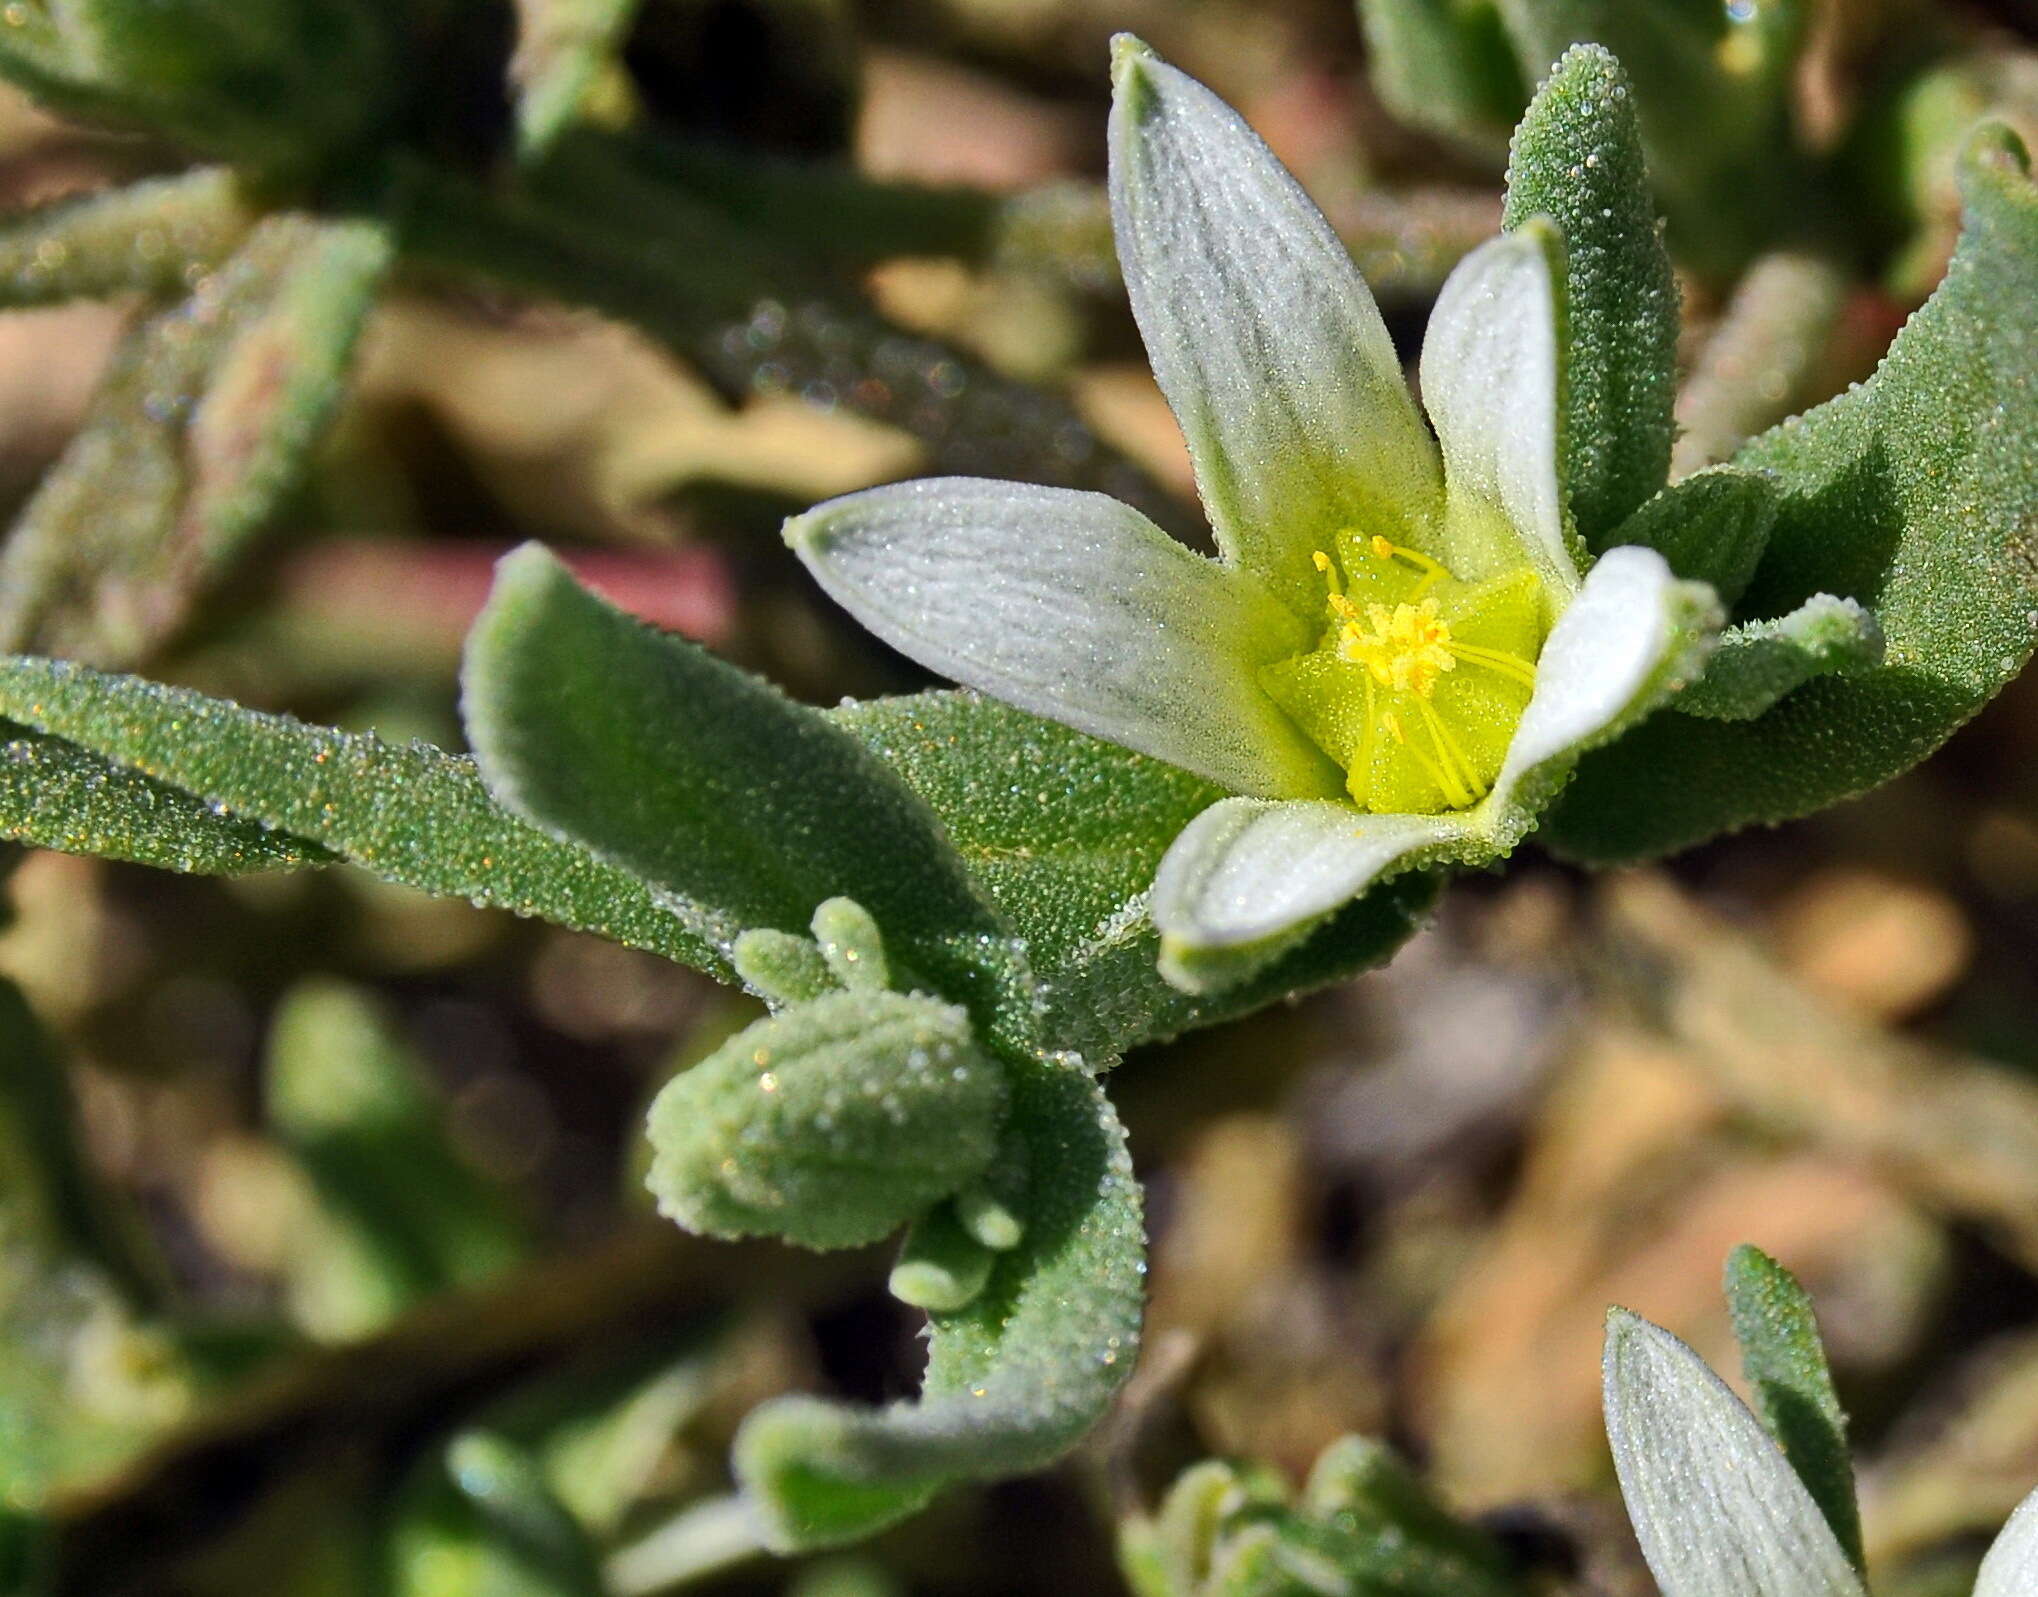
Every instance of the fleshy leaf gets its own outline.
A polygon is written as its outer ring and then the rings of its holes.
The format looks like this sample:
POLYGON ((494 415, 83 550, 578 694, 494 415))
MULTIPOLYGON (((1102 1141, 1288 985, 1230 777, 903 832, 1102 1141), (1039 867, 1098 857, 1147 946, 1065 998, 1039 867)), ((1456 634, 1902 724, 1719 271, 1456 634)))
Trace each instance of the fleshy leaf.
MULTIPOLYGON (((399 748, 374 737, 313 726, 180 689, 33 657, 0 658, 0 716, 64 740, 135 775, 121 778, 144 804, 163 805, 152 783, 177 789, 244 826, 275 827, 291 848, 308 841, 385 879, 441 896, 454 896, 588 931, 716 973, 726 969, 722 954, 687 930, 636 877, 531 828, 491 800, 471 761, 416 742, 399 748)), ((91 835, 67 844, 38 831, 28 839, 50 846, 89 848, 91 835)), ((178 847, 176 833, 161 846, 178 847)))
POLYGON ((1619 63, 1603 47, 1578 45, 1563 55, 1528 107, 1512 143, 1504 221, 1512 229, 1539 215, 1554 221, 1564 240, 1563 481, 1571 512, 1585 544, 1595 552, 1611 546, 1613 529, 1664 485, 1671 454, 1679 313, 1679 291, 1659 236, 1633 96, 1619 63))
POLYGON ((1308 647, 1310 630, 1251 577, 1194 554, 1131 508, 1103 495, 970 479, 936 478, 869 490, 824 504, 788 522, 785 537, 825 589, 882 639, 927 667, 1018 706, 1173 764, 1235 791, 1265 794, 1341 791, 1340 775, 1259 687, 1257 667, 1308 647))
POLYGON ((970 1304, 986 1286, 997 1255, 964 1229, 953 1205, 943 1204, 923 1214, 911 1228, 887 1283, 890 1292, 904 1303, 933 1312, 953 1312, 970 1304))
POLYGON ((128 664, 176 631, 196 596, 270 519, 295 487, 342 394, 357 335, 393 258, 390 232, 374 220, 322 221, 283 214, 260 222, 243 246, 182 304, 145 319, 126 338, 83 426, 24 511, 0 560, 0 648, 46 650, 104 665, 128 664))
POLYGON ((962 1312, 933 1316, 929 1366, 921 1399, 866 1411, 808 1397, 782 1398, 753 1412, 737 1438, 736 1466, 774 1549, 791 1551, 853 1541, 912 1513, 945 1484, 1032 1471, 1053 1462, 1095 1423, 1135 1360, 1145 1273, 1140 1199, 1117 1119, 1093 1078, 1070 1063, 1049 1056, 1014 1068, 1011 1125, 1028 1152, 1026 1232, 1016 1248, 999 1256, 985 1291, 962 1312))
POLYGON ((900 993, 844 991, 795 1005, 751 1025, 663 1087, 650 1111, 649 1136, 656 1155, 647 1179, 663 1213, 689 1230, 726 1239, 769 1234, 815 1249, 859 1246, 885 1237, 984 1172, 993 1159, 1006 1098, 1003 1070, 975 1046, 966 1012, 930 998, 900 993))
POLYGON ((1189 992, 1206 992, 1237 983, 1294 942, 1315 920, 1389 873, 1440 863, 1485 864, 1508 853, 1521 841, 1583 752, 1624 733, 1692 680, 1720 618, 1709 588, 1677 581, 1659 554, 1625 546, 1603 555, 1551 633, 1538 663, 1536 686, 1491 793, 1470 810, 1424 815, 1368 814, 1335 802, 1228 799, 1204 812, 1169 850, 1156 879, 1152 915, 1163 936, 1163 974, 1189 992))
POLYGON ((1309 558, 1339 528, 1359 526, 1419 548, 1441 501, 1436 450, 1415 409, 1377 307, 1346 250, 1312 202, 1235 112, 1204 87, 1123 35, 1115 47, 1110 176, 1115 238, 1130 299, 1157 379, 1186 435, 1206 508, 1224 554, 1263 577, 1299 615, 1318 616, 1322 592, 1309 558))
POLYGON ((530 544, 502 561, 491 600, 469 636, 462 683, 469 736, 490 787, 509 808, 646 880, 699 937, 721 946, 751 927, 804 930, 822 900, 851 896, 875 917, 902 964, 952 997, 990 1005, 1023 982, 1010 937, 969 877, 931 812, 886 766, 826 718, 683 639, 659 632, 588 593, 547 551, 530 544))
POLYGON ((1961 245, 1940 289, 1903 329, 1873 380, 1754 441, 1736 460, 1776 477, 1781 503, 1761 569, 1740 610, 1755 617, 1784 615, 1819 591, 1872 606, 1886 643, 1880 667, 1809 682, 1752 722, 1712 722, 1670 713, 1587 761, 1547 825, 1552 843, 1577 858, 1606 861, 1654 856, 1747 824, 1798 817, 1883 783, 1925 757, 2020 670, 2038 635, 2038 383, 2038 331, 2026 311, 2038 298, 2038 199, 2020 146, 2002 129, 1980 133, 1963 170, 1968 217, 1961 245))
POLYGON ((174 298, 188 292, 193 272, 217 269, 241 245, 257 216, 235 173, 225 167, 201 167, 172 176, 145 180, 124 187, 62 198, 9 216, 0 227, 0 305, 18 308, 135 292, 174 298), (142 249, 137 242, 143 228, 162 246, 142 249))
POLYGON ((1726 1295, 1757 1412, 1820 1510, 1856 1571, 1866 1572, 1851 1460, 1846 1440, 1846 1417, 1839 1405, 1810 1299, 1798 1281, 1773 1258, 1745 1244, 1730 1255, 1726 1270, 1726 1295))
POLYGON ((0 721, 0 837, 37 847, 132 862, 192 874, 233 875, 330 863, 339 857, 309 839, 222 812, 196 796, 108 760, 88 749, 10 721, 0 721))
POLYGON ((2038 1491, 2023 1500, 1999 1534, 1984 1560, 1976 1580, 1972 1597, 2023 1597, 2038 1587, 2038 1491))
POLYGON ((1562 260, 1561 244, 1548 223, 1532 220, 1476 249, 1453 271, 1439 295, 1425 335, 1420 366, 1424 401, 1441 443, 1449 492, 1444 560, 1453 573, 1469 582, 1506 574, 1527 561, 1534 566, 1555 606, 1576 589, 1580 575, 1559 476, 1560 401, 1558 275, 1562 260))
POLYGON ((1488 0, 1358 0, 1365 33, 1367 62, 1374 88, 1397 119, 1479 146, 1502 147, 1528 93, 1496 10, 1488 0))
POLYGON ((1882 663, 1885 640, 1873 614, 1855 602, 1817 593, 1789 614, 1774 621, 1746 623, 1724 634, 1700 681, 1679 700, 1678 708, 1687 714, 1722 720, 1749 720, 1765 712, 1781 698, 1816 677, 1865 671, 1882 663))
POLYGON ((1662 489, 1621 524, 1612 541, 1652 548, 1662 554, 1679 577, 1709 583, 1729 608, 1742 597, 1755 573, 1777 515, 1778 491, 1769 476, 1727 465, 1702 469, 1662 489))
POLYGON ((1428 881, 1414 875, 1351 906, 1307 944, 1251 981, 1214 998, 1190 998, 1158 975, 1159 938, 1146 911, 1147 895, 1167 848, 1189 823, 1224 794, 1188 773, 974 694, 936 692, 845 706, 834 717, 901 773, 937 812, 972 872, 1025 940, 1043 1003, 1041 1027, 1049 1046, 1076 1050, 1101 1067, 1131 1044, 1217 1022, 1288 993, 1334 981, 1382 962, 1413 931, 1434 893, 1428 881))
POLYGON ((1631 78, 1655 184, 1669 222, 1672 254, 1711 275, 1727 275, 1777 231, 1802 167, 1790 122, 1790 77, 1807 10, 1802 0, 1771 0, 1744 8, 1676 0, 1497 0, 1526 79, 1537 82, 1573 45, 1593 41, 1611 51, 1631 78))
POLYGON ((1606 1425, 1624 1500, 1649 1567, 1667 1597, 1867 1597, 1863 1585, 1811 1496, 1762 1425, 1690 1348, 1668 1333, 1623 1309, 1609 1313, 1604 1368, 1606 1425))
POLYGON ((603 72, 617 69, 618 54, 641 0, 516 0, 518 39, 510 70, 516 88, 519 147, 525 161, 541 157, 563 131, 583 116, 589 100, 599 92, 603 72))

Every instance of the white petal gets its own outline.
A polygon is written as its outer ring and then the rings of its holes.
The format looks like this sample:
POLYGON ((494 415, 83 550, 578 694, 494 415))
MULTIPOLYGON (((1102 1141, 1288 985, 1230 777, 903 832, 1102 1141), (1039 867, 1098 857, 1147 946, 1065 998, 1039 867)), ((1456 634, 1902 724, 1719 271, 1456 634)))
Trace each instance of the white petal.
POLYGON ((2038 1591, 2038 1492, 2034 1492, 2022 1502, 2001 1531, 1982 1564, 1972 1597, 2029 1597, 2038 1591))
POLYGON ((1617 1308, 1609 1315, 1604 1363, 1604 1401, 1607 1428, 1623 1496, 1647 1561, 1665 1597, 1865 1597, 1864 1587, 1806 1488, 1761 1423, 1686 1344, 1645 1320, 1617 1308))
POLYGON ((1660 553, 1638 546, 1620 546, 1601 556, 1546 641, 1538 664, 1536 685, 1495 786, 1498 800, 1519 806, 1539 807, 1579 753, 1615 737, 1652 710, 1695 671, 1722 617, 1709 586, 1678 580, 1660 553))
POLYGON ((974 479, 946 478, 903 483, 837 498, 787 522, 786 538, 824 588, 869 629, 920 664, 997 698, 1197 773, 1234 791, 1270 796, 1317 795, 1340 791, 1340 773, 1258 687, 1256 667, 1309 646, 1308 630, 1252 578, 1192 553, 1131 508, 1103 495, 974 479))
POLYGON ((1435 447, 1419 417, 1375 303, 1346 250, 1315 206, 1239 116, 1205 87, 1122 36, 1117 42, 1110 133, 1110 188, 1116 244, 1132 305, 1157 378, 1187 437, 1207 509, 1225 554, 1263 575, 1303 614, 1321 610, 1321 590, 1309 557, 1340 528, 1355 527, 1426 545, 1443 506, 1435 447))
POLYGON ((1163 858, 1153 890, 1151 916, 1164 938, 1188 950, 1242 949, 1297 933, 1358 895, 1385 871, 1445 852, 1473 835, 1462 814, 1410 815, 1364 813, 1345 802, 1230 799, 1211 806, 1186 827, 1163 858))
POLYGON ((1442 447, 1448 498, 1448 546, 1441 555, 1459 576, 1481 579, 1529 559, 1557 595, 1567 595, 1578 585, 1577 568, 1564 525, 1557 462, 1559 350, 1552 252, 1558 243, 1548 224, 1533 222, 1480 246, 1455 267, 1441 290, 1429 321, 1420 363, 1422 397, 1442 447))

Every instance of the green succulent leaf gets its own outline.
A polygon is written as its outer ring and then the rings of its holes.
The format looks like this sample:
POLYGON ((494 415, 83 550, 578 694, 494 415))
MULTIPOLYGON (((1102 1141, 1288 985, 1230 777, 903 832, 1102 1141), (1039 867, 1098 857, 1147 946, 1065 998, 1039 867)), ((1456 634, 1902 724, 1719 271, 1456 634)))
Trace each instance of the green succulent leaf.
POLYGON ((1351 1597, 1523 1597, 1498 1547, 1479 1531, 1450 1515, 1385 1447, 1363 1438, 1347 1436, 1322 1454, 1298 1503, 1274 1471, 1208 1460, 1186 1471, 1170 1489, 1154 1519, 1132 1518, 1121 1532, 1120 1562, 1140 1597, 1297 1597, 1332 1591, 1351 1597))
POLYGON ((1496 0, 1527 80, 1537 82, 1573 44, 1596 42, 1615 54, 1632 81, 1657 193, 1668 220, 1672 254, 1709 275, 1729 275, 1784 222, 1800 171, 1790 110, 1790 80, 1805 22, 1803 0, 1765 0, 1743 9, 1678 0, 1496 0))
POLYGON ((651 1107, 648 1131, 655 1157, 647 1179, 663 1213, 691 1231, 728 1238, 770 1234, 810 1248, 863 1246, 892 1233, 985 1172, 995 1156, 1007 1097, 1004 1070, 975 1045, 967 1013, 931 998, 892 992, 843 991, 791 1006, 747 1028, 665 1086, 651 1107))
POLYGON ((838 988, 840 983, 815 940, 765 927, 741 933, 732 947, 731 964, 743 984, 774 1007, 817 998, 838 988))
POLYGON ((592 98, 598 94, 604 73, 617 69, 619 51, 641 0, 517 0, 518 42, 510 69, 516 92, 519 151, 526 160, 541 158, 561 133, 583 117, 592 98))
POLYGON ((315 842, 218 810, 197 796, 106 759, 82 746, 0 719, 0 838, 58 851, 126 861, 191 874, 234 875, 331 863, 339 857, 315 842))
POLYGON ((642 878, 698 936, 722 948, 751 927, 804 930, 824 899, 849 896, 875 918, 900 965, 987 1016, 1029 993, 1019 953, 1002 920, 979 892, 930 810, 891 769, 829 719, 682 639, 655 631, 588 593, 545 550, 530 545, 504 559, 489 603, 470 635, 462 680, 469 735, 490 787, 509 808, 642 878))
POLYGON ((259 223, 243 245, 181 304, 143 319, 123 343, 80 431, 31 500, 0 557, 0 647, 54 652, 104 665, 126 664, 162 642, 182 624, 193 600, 273 517, 301 476, 341 397, 361 326, 394 257, 391 235, 379 222, 278 215, 259 223))
POLYGON ((887 1282, 890 1293, 905 1303, 936 1313, 956 1312, 974 1300, 987 1284, 997 1255, 964 1229, 953 1205, 944 1204, 924 1214, 913 1224, 887 1282))
POLYGON ((941 691, 845 705, 832 716, 898 771, 936 812, 968 867, 1025 942, 1045 1004, 1041 1032, 1054 1045, 1106 1062, 1133 1043, 1174 1034, 1250 1011, 1282 995, 1329 982, 1383 962, 1415 929, 1436 891, 1428 879, 1412 875, 1360 899, 1286 959, 1237 988, 1203 1000, 1189 997, 1158 976, 1159 938, 1146 913, 1147 896, 1161 859, 1182 829, 1224 793, 1187 772, 976 694, 941 691))
POLYGON ((775 1549, 790 1551, 854 1541, 913 1512, 946 1484, 1038 1470, 1055 1460, 1095 1423, 1134 1363, 1143 1291, 1143 1234, 1139 1194, 1116 1117, 1093 1077, 1067 1060, 1047 1057, 1013 1069, 1010 1125, 1028 1155, 1025 1235, 1015 1248, 998 1256, 985 1290, 965 1310, 932 1316, 930 1359, 922 1398, 871 1412, 807 1397, 782 1398, 753 1412, 737 1439, 736 1465, 775 1549))
POLYGON ((1482 147, 1501 148, 1528 93, 1493 0, 1358 0, 1372 82, 1385 105, 1401 120, 1482 147))
POLYGON ((231 840, 274 827, 268 854, 251 843, 242 846, 262 867, 342 858, 392 882, 585 930, 716 973, 727 970, 723 956, 680 924, 641 881, 579 849, 534 830, 491 800, 471 761, 419 743, 396 747, 372 736, 312 726, 185 690, 35 657, 0 657, 0 716, 83 751, 65 766, 72 789, 91 788, 91 756, 112 766, 117 796, 135 798, 133 819, 123 824, 109 795, 85 792, 70 816, 32 819, 15 835, 44 846, 98 852, 179 868, 183 852, 201 869, 239 869, 231 840), (194 810, 216 808, 216 829, 202 830, 194 810), (169 799, 171 788, 191 797, 191 808, 169 799))
POLYGON ((1963 171, 1968 216, 1960 247, 1938 292, 1907 324, 1870 382, 1753 441, 1736 463, 1772 474, 1780 493, 1778 518, 1742 614, 1779 618, 1823 591, 1872 608, 1886 645, 1880 666, 1811 680, 1752 721, 1708 721, 1669 711, 1588 759, 1544 828, 1545 839, 1576 858, 1607 861, 1656 855, 1752 823, 1791 819, 1880 785, 1927 755, 2020 670, 2038 637, 2038 384, 2038 338, 2026 310, 2038 295, 2038 199, 2021 146, 2002 128, 1978 134, 1963 171))
POLYGON ((1564 238, 1561 474, 1579 533, 1594 552, 1609 546, 1611 531, 1663 486, 1670 463, 1680 294, 1659 236, 1634 97, 1619 63, 1604 47, 1580 44, 1564 53, 1532 100, 1512 141, 1504 225, 1515 229, 1540 214, 1555 222, 1564 238))
POLYGON ((187 292, 194 272, 216 270, 240 247, 257 218, 240 182, 230 168, 210 166, 110 190, 66 197, 13 215, 0 225, 0 306, 19 308, 129 293, 179 299, 187 292))
POLYGON ((1722 464, 1697 471, 1662 489, 1635 511, 1612 535, 1611 543, 1646 545, 1663 555, 1679 578, 1709 582, 1729 609, 1742 597, 1755 573, 1777 514, 1778 492, 1773 482, 1762 474, 1722 464))
POLYGON ((1840 1407, 1809 1296, 1791 1273, 1759 1249, 1745 1245, 1733 1250, 1726 1267, 1725 1290, 1756 1410, 1817 1505, 1855 1569, 1866 1572, 1844 1413, 1840 1407))
POLYGON ((1816 677, 1865 671, 1882 663, 1885 641, 1873 614, 1854 601, 1817 593, 1789 614, 1772 621, 1746 623, 1724 633, 1700 680, 1679 699, 1678 708, 1686 714, 1724 720, 1750 720, 1773 707, 1781 698, 1816 677))

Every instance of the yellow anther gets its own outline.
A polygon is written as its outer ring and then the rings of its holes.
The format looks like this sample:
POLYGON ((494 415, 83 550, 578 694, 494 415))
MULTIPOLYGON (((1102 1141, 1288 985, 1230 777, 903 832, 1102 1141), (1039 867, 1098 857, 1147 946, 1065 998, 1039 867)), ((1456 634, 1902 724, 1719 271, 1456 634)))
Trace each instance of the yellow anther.
POLYGON ((1316 570, 1324 576, 1333 601, 1342 596, 1342 584, 1341 575, 1335 562, 1327 552, 1320 550, 1313 552, 1312 562, 1316 570))
POLYGON ((1349 663, 1365 665, 1379 685, 1428 698, 1439 676, 1456 668, 1449 625, 1440 618, 1435 599, 1424 599, 1420 604, 1368 605, 1364 615, 1370 631, 1350 619, 1340 633, 1339 656, 1349 663))

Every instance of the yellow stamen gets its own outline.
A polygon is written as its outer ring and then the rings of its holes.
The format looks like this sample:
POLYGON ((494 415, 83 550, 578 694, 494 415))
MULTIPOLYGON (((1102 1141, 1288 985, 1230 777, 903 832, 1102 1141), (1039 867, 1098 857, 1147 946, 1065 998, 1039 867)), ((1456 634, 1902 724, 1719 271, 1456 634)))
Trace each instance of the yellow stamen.
POLYGON ((1375 535, 1369 542, 1370 551, 1379 559, 1397 561, 1421 573, 1422 579, 1411 593, 1410 598, 1419 598, 1434 584, 1449 574, 1443 566, 1418 552, 1395 544, 1383 536, 1375 535))
POLYGON ((1454 657, 1468 664, 1482 667, 1533 689, 1536 679, 1534 666, 1517 656, 1500 651, 1452 642, 1446 644, 1454 657))
POLYGON ((1483 796, 1488 788, 1476 776, 1463 750, 1427 700, 1417 699, 1416 706, 1436 746, 1439 768, 1432 770, 1453 807, 1467 807, 1483 796))
POLYGON ((1379 684, 1428 699, 1440 675, 1455 669, 1449 625, 1441 619, 1435 599, 1425 599, 1419 604, 1367 605, 1364 616, 1370 630, 1349 617, 1339 636, 1338 655, 1348 663, 1365 665, 1379 684))

